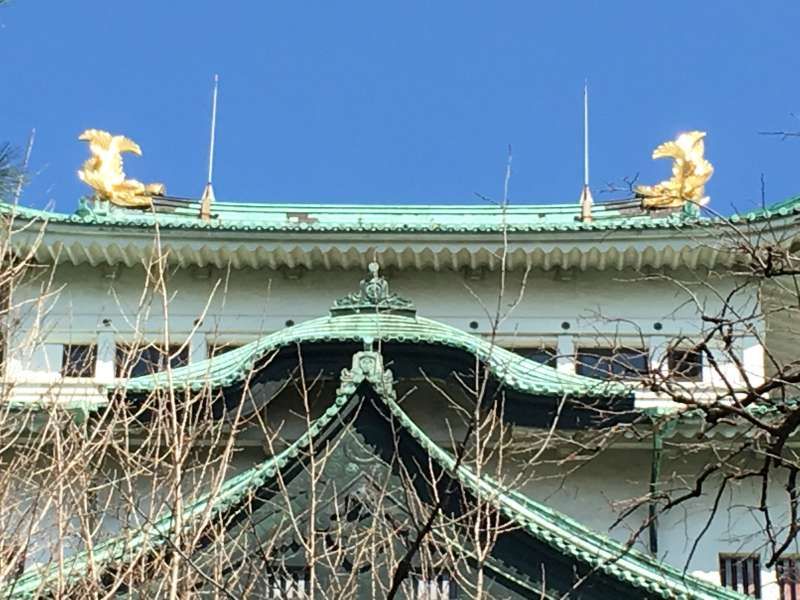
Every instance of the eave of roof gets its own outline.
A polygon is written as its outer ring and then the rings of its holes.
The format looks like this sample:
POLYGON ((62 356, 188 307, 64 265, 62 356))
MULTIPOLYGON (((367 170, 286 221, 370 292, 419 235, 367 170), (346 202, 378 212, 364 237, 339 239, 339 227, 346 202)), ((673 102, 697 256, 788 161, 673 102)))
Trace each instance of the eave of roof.
MULTIPOLYGON (((207 221, 199 218, 200 203, 196 201, 158 200, 154 211, 121 208, 105 203, 96 204, 83 198, 77 211, 71 214, 54 212, 0 203, 0 212, 13 212, 18 218, 46 220, 51 223, 136 228, 153 228, 156 224, 163 229, 228 231, 403 232, 483 232, 602 231, 613 229, 672 229, 705 227, 719 225, 722 219, 701 217, 682 211, 650 211, 641 209, 637 200, 612 201, 593 205, 591 221, 582 221, 580 204, 510 204, 504 207, 493 205, 357 204, 251 203, 217 202, 213 205, 212 218, 207 221)), ((754 211, 730 217, 733 222, 742 223, 800 214, 800 195, 754 211)))
POLYGON ((212 218, 206 221, 199 218, 199 202, 159 201, 155 211, 119 208, 107 205, 97 206, 84 199, 74 214, 58 213, 16 206, 17 218, 46 220, 51 223, 58 223, 107 227, 152 228, 156 225, 165 230, 249 231, 270 232, 288 231, 409 233, 448 232, 452 233, 565 231, 623 229, 658 229, 680 227, 699 220, 678 212, 657 215, 641 209, 637 202, 626 201, 595 204, 592 222, 581 222, 579 204, 556 204, 542 205, 524 204, 510 205, 503 208, 493 205, 438 205, 324 204, 267 204, 218 202, 213 205, 212 218))
MULTIPOLYGON (((497 506, 507 516, 534 537, 555 549, 608 575, 655 596, 672 599, 718 600, 746 598, 736 592, 688 575, 647 555, 588 529, 570 518, 519 493, 509 491, 486 475, 479 476, 466 465, 458 463, 454 457, 435 443, 409 418, 384 386, 365 376, 356 384, 342 385, 335 401, 296 442, 274 457, 226 481, 210 506, 208 498, 202 498, 186 507, 182 518, 187 528, 196 516, 215 515, 245 499, 293 461, 352 401, 359 385, 369 385, 402 427, 418 442, 431 458, 469 490, 497 506)), ((126 552, 154 548, 163 544, 173 531, 173 520, 169 514, 150 525, 145 526, 136 532, 112 539, 94 549, 91 559, 94 572, 101 572, 104 566, 124 558, 126 552)), ((58 574, 53 566, 42 570, 31 569, 15 582, 10 599, 30 598, 44 590, 48 581, 58 575, 73 581, 86 574, 86 556, 78 554, 58 574)))
MULTIPOLYGON (((174 532, 174 520, 169 513, 132 532, 125 532, 120 536, 111 538, 93 548, 90 558, 87 553, 79 553, 67 559, 61 568, 51 565, 29 567, 20 577, 5 585, 0 585, 0 596, 9 600, 18 600, 40 597, 57 577, 63 577, 65 585, 87 575, 88 560, 92 562, 92 572, 101 573, 106 566, 125 559, 126 554, 133 553, 138 556, 163 545, 174 532)), ((185 507, 183 514, 183 523, 190 523, 202 516, 212 517, 237 503, 251 491, 258 488, 303 451, 320 431, 337 416, 349 398, 339 397, 299 438, 284 450, 254 467, 229 478, 223 483, 210 506, 208 496, 199 499, 185 507)))
POLYGON ((19 224, 11 242, 18 251, 33 251, 39 261, 135 266, 153 257, 153 235, 159 231, 161 251, 178 266, 252 268, 363 269, 375 255, 383 267, 443 270, 480 269, 495 270, 500 264, 497 254, 504 242, 507 268, 612 269, 726 267, 734 263, 736 254, 725 249, 724 235, 737 237, 768 222, 772 233, 778 235, 783 228, 790 228, 789 239, 796 240, 800 197, 728 219, 699 217, 679 211, 658 216, 638 209, 631 202, 595 204, 593 221, 581 222, 578 205, 512 205, 503 210, 496 206, 466 205, 333 205, 216 203, 216 217, 206 222, 197 216, 197 207, 191 202, 152 212, 112 207, 93 208, 86 201, 75 214, 56 213, 0 203, 0 213, 12 215, 19 224))
POLYGON ((635 549, 589 529, 562 513, 537 502, 521 493, 507 490, 487 475, 479 476, 465 464, 457 465, 455 458, 426 435, 424 431, 413 422, 393 399, 381 397, 400 424, 415 437, 433 459, 451 473, 456 472, 460 482, 484 498, 493 498, 506 515, 521 525, 535 537, 599 570, 637 587, 664 598, 698 599, 744 598, 738 593, 692 576, 635 549))
POLYGON ((283 347, 293 347, 298 344, 318 342, 352 342, 375 341, 441 345, 469 352, 486 363, 493 374, 504 386, 527 394, 560 397, 565 394, 575 397, 622 397, 631 395, 632 391, 617 382, 599 380, 574 374, 564 373, 500 347, 481 337, 430 319, 382 313, 362 313, 318 318, 283 329, 246 345, 205 360, 166 372, 120 381, 119 385, 130 392, 138 393, 170 387, 177 390, 227 387, 244 381, 259 359, 283 347))

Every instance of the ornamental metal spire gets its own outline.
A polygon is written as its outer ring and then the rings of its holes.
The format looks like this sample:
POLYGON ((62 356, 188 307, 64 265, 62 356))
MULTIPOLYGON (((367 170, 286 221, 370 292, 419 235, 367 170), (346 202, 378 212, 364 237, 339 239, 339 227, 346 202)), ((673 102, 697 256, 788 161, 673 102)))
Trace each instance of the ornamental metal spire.
POLYGON ((581 215, 581 221, 586 222, 592 222, 592 217, 591 210, 593 202, 591 191, 589 185, 589 130, 588 107, 588 81, 585 80, 583 100, 584 107, 583 122, 584 131, 583 142, 584 150, 583 154, 584 168, 583 186, 580 197, 581 215))
POLYGON ((207 182, 204 189, 201 200, 200 216, 202 220, 207 221, 211 219, 210 206, 215 200, 215 196, 212 183, 213 177, 213 172, 215 141, 216 119, 218 90, 219 76, 215 73, 212 100, 212 108, 209 149, 207 182))

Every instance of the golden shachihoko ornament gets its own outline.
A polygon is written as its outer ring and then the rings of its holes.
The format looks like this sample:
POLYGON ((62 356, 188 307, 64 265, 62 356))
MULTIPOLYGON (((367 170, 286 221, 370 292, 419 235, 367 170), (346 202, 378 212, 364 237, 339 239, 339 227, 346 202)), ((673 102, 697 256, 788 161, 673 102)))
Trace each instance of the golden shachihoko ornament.
POLYGON ((710 162, 704 158, 704 138, 707 133, 700 131, 689 131, 678 136, 675 140, 661 144, 653 151, 652 158, 673 158, 672 178, 651 186, 638 186, 635 190, 636 195, 641 198, 643 207, 648 208, 672 208, 681 207, 688 202, 703 205, 708 201, 703 187, 713 174, 714 169, 710 162))
POLYGON ((152 205, 152 195, 160 196, 165 194, 165 186, 160 183, 144 184, 136 180, 126 178, 123 168, 122 152, 132 152, 138 156, 142 154, 140 147, 133 140, 121 135, 113 135, 105 131, 94 129, 86 129, 78 139, 89 143, 91 157, 85 161, 78 173, 80 179, 94 189, 97 197, 122 207, 148 207, 152 205))

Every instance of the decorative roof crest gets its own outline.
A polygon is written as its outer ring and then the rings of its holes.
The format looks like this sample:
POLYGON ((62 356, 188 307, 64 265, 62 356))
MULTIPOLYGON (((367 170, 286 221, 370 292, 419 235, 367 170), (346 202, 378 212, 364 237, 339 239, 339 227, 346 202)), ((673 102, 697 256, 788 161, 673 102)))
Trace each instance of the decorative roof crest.
POLYGON ((337 393, 339 397, 352 395, 360 384, 364 381, 369 382, 377 392, 385 398, 396 399, 393 375, 392 371, 384 368, 383 358, 380 353, 372 350, 364 350, 353 354, 351 369, 342 369, 340 378, 341 383, 337 393))
POLYGON ((707 133, 700 131, 689 131, 678 136, 676 140, 663 143, 653 151, 652 159, 668 157, 673 159, 672 177, 653 186, 638 186, 635 190, 636 196, 642 199, 642 207, 647 208, 680 208, 689 203, 702 206, 708 202, 703 187, 713 174, 714 169, 710 162, 704 158, 704 138, 707 133))
POLYGON ((152 206, 152 196, 163 196, 166 190, 164 185, 160 183, 144 184, 136 180, 126 178, 123 168, 122 153, 129 152, 141 156, 141 149, 133 140, 121 135, 113 135, 105 131, 94 129, 87 129, 79 135, 79 140, 88 142, 92 156, 84 162, 78 173, 80 179, 95 190, 96 197, 109 201, 118 206, 144 208, 152 206))
POLYGON ((337 316, 349 314, 370 313, 387 313, 413 317, 416 313, 416 308, 412 302, 399 296, 395 293, 389 291, 389 285, 385 278, 379 275, 379 266, 377 262, 371 262, 369 266, 370 276, 360 281, 359 291, 351 293, 346 296, 335 301, 330 311, 332 316, 337 316))

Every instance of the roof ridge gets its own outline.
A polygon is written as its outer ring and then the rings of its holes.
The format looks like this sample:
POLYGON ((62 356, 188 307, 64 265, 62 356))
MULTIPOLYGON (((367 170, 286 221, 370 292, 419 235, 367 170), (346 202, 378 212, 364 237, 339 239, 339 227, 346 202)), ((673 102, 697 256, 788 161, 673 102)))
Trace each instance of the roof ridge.
MULTIPOLYGON (((190 527, 199 516, 216 514, 231 507, 248 493, 261 486, 307 447, 348 407, 356 406, 354 399, 359 388, 368 384, 397 421, 423 448, 442 467, 471 489, 490 492, 501 509, 511 518, 518 521, 527 531, 559 552, 568 551, 573 557, 619 579, 667 598, 728 599, 745 598, 739 594, 685 574, 587 528, 559 512, 544 506, 517 492, 509 493, 499 482, 485 475, 478 476, 466 465, 457 463, 456 459, 426 435, 397 404, 392 372, 384 367, 382 354, 370 349, 353 354, 351 369, 343 369, 334 403, 294 442, 275 456, 224 481, 211 506, 212 491, 191 503, 184 517, 184 527, 190 527), (619 551, 619 557, 608 556, 619 551), (566 527, 570 532, 558 531, 566 527)), ((152 548, 165 543, 165 533, 169 531, 173 523, 171 514, 165 514, 154 523, 144 525, 131 537, 124 534, 109 540, 92 551, 93 567, 103 566, 116 559, 131 546, 152 548)), ((55 564, 42 571, 32 568, 13 583, 10 598, 28 598, 42 590, 52 578, 60 575, 55 564)), ((72 557, 67 573, 68 580, 75 581, 86 571, 81 568, 89 553, 85 552, 72 557)))
POLYGON ((598 203, 594 211, 595 220, 587 222, 580 220, 580 203, 567 204, 459 205, 391 204, 257 204, 216 202, 209 220, 198 219, 196 205, 187 202, 159 203, 156 211, 128 209, 89 202, 84 198, 75 212, 71 214, 0 203, 0 212, 13 214, 22 219, 40 219, 55 224, 151 229, 157 225, 164 230, 205 230, 239 232, 284 232, 311 231, 325 233, 383 232, 460 233, 589 231, 622 229, 667 229, 698 220, 686 218, 679 213, 663 215, 643 210, 622 202, 598 203))
POLYGON ((518 491, 509 491, 501 484, 488 475, 477 476, 467 465, 457 463, 455 458, 430 438, 402 409, 394 399, 381 396, 382 400, 401 424, 443 468, 452 473, 457 466, 455 477, 472 489, 485 488, 496 495, 500 505, 512 519, 528 518, 521 524, 538 538, 561 551, 568 547, 574 556, 610 574, 668 598, 680 597, 712 600, 723 598, 738 599, 747 597, 684 572, 584 526, 561 512, 541 504, 518 491), (541 529, 541 523, 531 523, 529 516, 520 516, 521 508, 545 519, 558 519, 558 528, 565 527, 571 530, 571 539, 561 545, 541 529), (592 561, 598 549, 603 550, 606 555, 617 553, 618 555, 592 561), (635 570, 636 577, 627 576, 620 568, 635 570), (632 560, 641 564, 628 564, 632 560), (703 594, 694 594, 702 589, 703 594), (470 481, 464 482, 463 475, 470 481))
MULTIPOLYGON (((13 214, 20 219, 40 219, 55 224, 101 226, 137 229, 160 227, 165 230, 206 230, 240 232, 289 232, 310 231, 322 233, 490 233, 501 231, 516 233, 640 230, 700 229, 724 225, 728 218, 715 216, 697 216, 681 211, 648 211, 627 200, 612 200, 594 204, 592 222, 580 220, 580 203, 488 205, 474 204, 274 203, 216 202, 211 220, 198 219, 196 202, 181 199, 173 204, 161 202, 155 212, 91 204, 83 197, 77 210, 72 214, 39 209, 0 201, 0 214, 13 214)), ((800 195, 745 213, 728 217, 732 223, 750 223, 788 216, 800 210, 800 195)))
POLYGON ((147 392, 168 385, 175 389, 199 390, 205 387, 225 387, 243 381, 262 357, 281 348, 298 344, 320 342, 361 342, 365 340, 404 343, 424 343, 451 347, 470 353, 485 361, 493 374, 503 385, 526 394, 562 395, 565 391, 576 397, 628 397, 633 391, 619 382, 600 380, 576 374, 566 373, 515 353, 478 336, 441 322, 423 317, 380 312, 324 316, 279 330, 241 347, 205 360, 165 372, 118 381, 118 386, 135 393, 147 392))
MULTIPOLYGON (((184 509, 184 526, 188 527, 199 515, 208 510, 208 517, 230 507, 250 490, 261 485, 310 444, 312 440, 342 412, 349 402, 351 395, 337 395, 335 401, 325 412, 312 422, 309 428, 296 440, 277 454, 223 481, 213 505, 209 507, 209 500, 214 492, 210 492, 199 497, 184 509)), ((149 550, 165 543, 165 535, 173 526, 173 515, 168 512, 157 519, 140 527, 136 534, 130 537, 123 533, 103 542, 91 550, 93 568, 101 567, 109 562, 120 558, 120 553, 131 547, 150 542, 149 550)), ((9 600, 32 597, 38 593, 49 579, 60 576, 56 564, 41 570, 34 565, 26 569, 27 573, 8 584, 0 585, 0 593, 9 600), (2 594, 7 588, 11 595, 2 594)), ((61 568, 68 581, 75 581, 86 572, 81 563, 90 553, 86 550, 67 559, 68 567, 61 568)))

